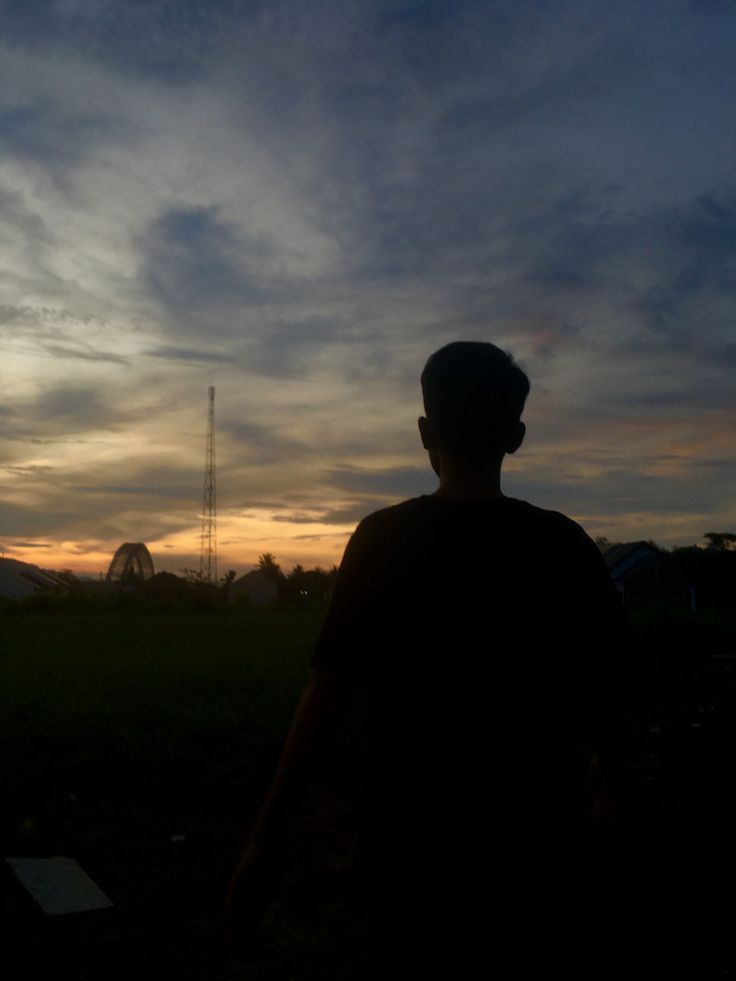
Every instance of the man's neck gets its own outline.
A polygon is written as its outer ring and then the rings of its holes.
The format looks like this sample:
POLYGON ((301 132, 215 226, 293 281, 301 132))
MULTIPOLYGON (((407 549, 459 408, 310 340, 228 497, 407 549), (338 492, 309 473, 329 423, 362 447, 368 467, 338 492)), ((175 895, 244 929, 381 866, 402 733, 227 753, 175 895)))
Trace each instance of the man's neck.
POLYGON ((481 469, 469 469, 458 464, 452 460, 441 458, 439 462, 439 472, 440 484, 434 495, 439 497, 471 499, 504 497, 500 484, 501 462, 493 463, 481 469))

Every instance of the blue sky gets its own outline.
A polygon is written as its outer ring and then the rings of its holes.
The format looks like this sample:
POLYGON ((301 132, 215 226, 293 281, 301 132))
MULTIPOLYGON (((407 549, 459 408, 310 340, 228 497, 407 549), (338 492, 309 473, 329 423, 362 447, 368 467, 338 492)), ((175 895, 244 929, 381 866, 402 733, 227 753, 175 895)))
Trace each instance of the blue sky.
POLYGON ((416 433, 420 370, 431 351, 453 339, 487 339, 513 352, 531 376, 527 442, 508 467, 504 492, 572 515, 593 535, 684 544, 733 525, 736 244, 736 8, 732 2, 358 2, 5 2, 0 15, 0 337, 3 349, 0 454, 0 544, 8 555, 93 571, 104 567, 120 541, 146 540, 158 565, 175 570, 196 561, 208 384, 216 386, 221 560, 244 570, 267 548, 288 564, 338 561, 348 534, 361 514, 436 487, 416 433))

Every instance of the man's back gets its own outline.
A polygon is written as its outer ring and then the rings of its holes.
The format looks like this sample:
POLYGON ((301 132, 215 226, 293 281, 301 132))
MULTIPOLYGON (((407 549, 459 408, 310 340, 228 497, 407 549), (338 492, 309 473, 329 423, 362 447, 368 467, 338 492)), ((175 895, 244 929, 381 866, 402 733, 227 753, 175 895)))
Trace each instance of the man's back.
POLYGON ((501 934, 518 922, 518 908, 543 892, 560 872, 554 851, 571 831, 570 770, 574 729, 603 730, 614 722, 618 662, 627 659, 631 628, 596 546, 577 524, 563 516, 512 498, 456 499, 427 495, 372 514, 359 525, 345 553, 331 607, 313 657, 313 666, 350 671, 369 691, 371 729, 369 739, 371 766, 362 852, 367 859, 373 913, 388 931, 413 927, 424 938, 454 922, 450 932, 459 937, 481 905, 464 905, 474 872, 500 903, 496 924, 501 934))
POLYGON ((572 670, 581 680, 607 669, 612 648, 630 634, 628 620, 596 546, 578 525, 563 515, 508 497, 455 500, 434 495, 416 498, 372 514, 360 523, 346 549, 331 606, 312 660, 313 665, 350 671, 367 687, 380 679, 375 695, 381 699, 387 672, 394 678, 393 689, 441 683, 465 690, 467 697, 490 695, 484 684, 509 684, 511 698, 538 691, 542 679, 560 679, 572 670))

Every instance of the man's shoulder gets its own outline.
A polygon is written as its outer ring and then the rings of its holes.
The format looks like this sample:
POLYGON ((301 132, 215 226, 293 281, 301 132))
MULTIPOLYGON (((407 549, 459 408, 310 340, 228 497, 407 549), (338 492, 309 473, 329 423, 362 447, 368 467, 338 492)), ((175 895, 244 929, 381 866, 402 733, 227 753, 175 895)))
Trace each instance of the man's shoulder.
POLYGON ((423 512, 422 498, 413 498, 372 512, 361 519, 356 528, 353 537, 364 540, 369 539, 380 539, 397 533, 414 524, 423 512))
POLYGON ((425 497, 416 497, 371 512, 362 519, 359 526, 366 525, 373 527, 404 521, 422 510, 425 497))
POLYGON ((590 537, 580 524, 567 515, 559 511, 546 509, 524 502, 519 502, 525 504, 530 519, 542 526, 549 528, 551 532, 565 537, 593 543, 590 537))
POLYGON ((542 527, 557 535, 592 541, 582 527, 573 519, 561 512, 539 507, 521 499, 511 497, 459 500, 449 500, 427 495, 423 495, 371 512, 360 521, 358 528, 367 531, 379 531, 423 520, 436 520, 462 511, 474 517, 497 515, 502 520, 512 519, 516 523, 527 523, 531 526, 542 527))
POLYGON ((435 541, 438 535, 466 537, 471 534, 481 540, 493 541, 534 542, 534 547, 559 562, 566 563, 580 560, 595 561, 600 554, 593 540, 575 520, 561 512, 539 507, 524 500, 508 497, 463 501, 445 499, 424 495, 371 512, 360 521, 353 535, 353 549, 364 554, 383 555, 409 545, 414 549, 420 541, 435 541))

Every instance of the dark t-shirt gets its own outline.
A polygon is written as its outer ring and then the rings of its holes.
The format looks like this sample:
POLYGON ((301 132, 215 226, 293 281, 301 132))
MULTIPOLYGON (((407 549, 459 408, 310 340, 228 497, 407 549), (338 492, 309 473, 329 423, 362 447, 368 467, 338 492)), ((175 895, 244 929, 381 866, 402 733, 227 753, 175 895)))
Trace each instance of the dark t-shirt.
POLYGON ((393 902, 419 911, 417 922, 425 925, 443 907, 443 917, 456 916, 468 869, 494 880, 494 893, 511 909, 534 880, 536 893, 551 847, 561 848, 571 826, 570 763, 573 742, 582 728, 593 742, 616 739, 619 687, 626 675, 633 647, 630 623, 595 544, 574 520, 508 497, 473 500, 423 496, 371 514, 361 522, 346 547, 329 610, 311 661, 313 667, 349 672, 368 691, 370 776, 367 785, 366 847, 374 907, 384 909, 393 902))

